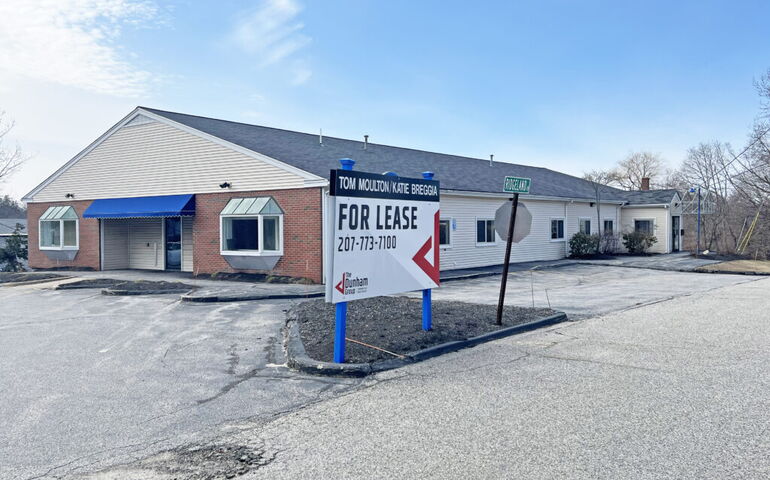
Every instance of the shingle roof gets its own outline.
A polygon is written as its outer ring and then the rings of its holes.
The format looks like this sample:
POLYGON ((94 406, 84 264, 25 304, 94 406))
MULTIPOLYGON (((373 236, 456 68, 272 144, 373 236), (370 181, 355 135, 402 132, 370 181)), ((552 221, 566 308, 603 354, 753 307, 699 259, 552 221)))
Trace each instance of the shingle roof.
POLYGON ((636 191, 622 191, 620 194, 621 198, 625 199, 630 205, 641 205, 664 204, 668 204, 673 200, 674 196, 678 191, 674 189, 662 189, 658 190, 636 191))
MULTIPOLYGON (((443 190, 449 190, 492 193, 502 193, 503 180, 506 175, 532 178, 531 195, 588 199, 596 198, 591 182, 576 177, 544 168, 496 161, 490 166, 489 160, 480 159, 370 143, 364 149, 364 142, 325 136, 321 146, 318 135, 304 133, 141 107, 145 110, 250 150, 260 153, 326 179, 331 169, 339 168, 339 158, 353 158, 356 162, 356 170, 377 173, 392 171, 405 177, 419 177, 422 171, 433 171, 443 190)), ((628 193, 612 187, 605 187, 601 195, 604 200, 623 202, 628 193)))

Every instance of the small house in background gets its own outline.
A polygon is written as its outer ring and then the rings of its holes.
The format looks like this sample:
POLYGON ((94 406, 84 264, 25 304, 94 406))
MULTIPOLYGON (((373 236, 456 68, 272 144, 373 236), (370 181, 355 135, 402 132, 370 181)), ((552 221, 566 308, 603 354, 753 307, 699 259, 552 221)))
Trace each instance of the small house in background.
POLYGON ((0 248, 5 248, 5 243, 7 238, 13 235, 17 224, 21 224, 24 228, 20 234, 25 237, 29 236, 26 229, 27 223, 27 219, 0 218, 0 248))
POLYGON ((356 170, 375 173, 393 172, 404 177, 420 177, 423 171, 433 171, 441 186, 439 238, 442 270, 487 266, 501 264, 506 243, 495 234, 495 211, 511 197, 501 191, 505 176, 532 178, 531 192, 520 198, 533 216, 531 234, 514 247, 511 258, 516 262, 561 259, 569 254, 568 239, 576 232, 640 230, 653 233, 659 239, 653 250, 662 253, 679 250, 679 225, 678 194, 673 191, 626 192, 610 187, 602 188, 599 220, 593 185, 586 180, 544 168, 450 155, 371 143, 367 136, 361 142, 146 108, 138 107, 24 197, 28 210, 31 268, 74 267, 98 270, 123 269, 178 270, 200 275, 222 272, 258 272, 323 281, 329 173, 342 157, 356 160, 356 170))

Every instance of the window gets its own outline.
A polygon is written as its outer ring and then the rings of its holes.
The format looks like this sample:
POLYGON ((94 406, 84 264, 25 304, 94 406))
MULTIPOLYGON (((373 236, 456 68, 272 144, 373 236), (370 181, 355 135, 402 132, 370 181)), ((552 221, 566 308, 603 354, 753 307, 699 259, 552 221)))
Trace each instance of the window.
POLYGON ((40 218, 39 223, 39 248, 46 250, 54 250, 59 249, 78 250, 78 224, 77 215, 74 209, 70 206, 58 206, 56 207, 49 207, 40 218))
POLYGON ((605 219, 603 223, 603 233, 606 234, 613 234, 614 232, 614 220, 606 219, 605 219))
POLYGON ((253 198, 241 198, 231 199, 221 213, 221 253, 227 255, 282 255, 283 246, 282 242, 283 212, 272 197, 255 197, 253 198))
POLYGON ((652 235, 654 226, 653 224, 653 220, 638 220, 634 219, 634 229, 636 232, 640 232, 652 235))
POLYGON ((591 220, 587 218, 583 218, 579 219, 579 229, 580 233, 585 233, 583 234, 590 235, 591 233, 591 220))
POLYGON ((494 219, 477 219, 476 224, 477 222, 477 244, 494 244, 496 240, 496 235, 494 227, 494 219))
POLYGON ((445 247, 451 246, 451 219, 441 219, 439 222, 439 245, 445 247))
POLYGON ((551 219, 551 240, 564 240, 564 219, 551 219))

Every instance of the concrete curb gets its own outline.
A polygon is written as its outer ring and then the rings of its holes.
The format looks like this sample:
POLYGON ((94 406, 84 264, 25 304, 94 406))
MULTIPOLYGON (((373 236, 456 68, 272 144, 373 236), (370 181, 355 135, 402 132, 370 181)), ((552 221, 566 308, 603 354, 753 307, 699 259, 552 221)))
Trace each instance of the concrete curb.
POLYGON ((111 289, 108 288, 101 291, 101 295, 116 296, 132 296, 149 295, 172 294, 183 294, 188 292, 191 290, 187 289, 161 290, 133 290, 111 289))
POLYGON ((44 279, 32 280, 16 282, 12 282, 0 283, 0 287, 8 287, 28 285, 32 285, 37 284, 54 282, 69 279, 75 277, 69 277, 65 276, 65 277, 50 278, 44 279))
POLYGON ((357 377, 363 377, 369 374, 402 367, 414 363, 423 361, 441 355, 476 346, 480 344, 533 330, 563 322, 567 320, 567 316, 563 311, 542 319, 490 332, 464 340, 448 342, 424 349, 406 354, 404 358, 397 358, 369 363, 350 363, 340 364, 315 360, 308 356, 302 342, 298 323, 295 318, 289 318, 284 332, 287 355, 287 363, 290 368, 314 375, 357 377))
POLYGON ((694 270, 693 273, 719 274, 745 275, 748 276, 770 276, 770 272, 762 272, 740 271, 728 271, 705 269, 698 270, 694 270))
POLYGON ((316 292, 305 294, 255 294, 233 295, 214 295, 208 296, 182 295, 181 301, 186 302, 208 303, 219 302, 230 302, 245 301, 268 300, 299 299, 305 299, 316 298, 325 296, 325 292, 316 292))

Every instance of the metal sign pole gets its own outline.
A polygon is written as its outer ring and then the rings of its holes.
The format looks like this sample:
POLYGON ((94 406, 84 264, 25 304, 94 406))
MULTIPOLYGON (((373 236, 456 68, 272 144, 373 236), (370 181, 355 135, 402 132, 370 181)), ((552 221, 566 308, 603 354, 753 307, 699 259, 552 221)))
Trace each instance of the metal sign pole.
MULTIPOLYGON (((347 308, 347 302, 340 302, 336 304, 335 317, 335 330, 334 353, 334 362, 339 363, 344 363, 345 359, 346 318, 347 308)), ((355 161, 351 159, 341 159, 340 162, 343 170, 352 170, 355 163, 355 161)), ((328 277, 326 281, 331 281, 328 277)))
MULTIPOLYGON (((424 331, 428 331, 432 329, 432 312, 431 289, 424 289, 422 292, 422 328, 424 331)), ((427 180, 432 180, 434 176, 433 172, 427 171, 422 173, 423 178, 427 180)), ((439 248, 439 243, 438 239, 434 239, 434 248, 439 248)))
POLYGON ((511 250, 514 229, 519 200, 519 194, 515 192, 513 199, 513 205, 509 222, 509 227, 507 236, 505 256, 502 275, 500 291, 497 312, 496 325, 502 325, 502 318, 505 294, 506 290, 511 250))

